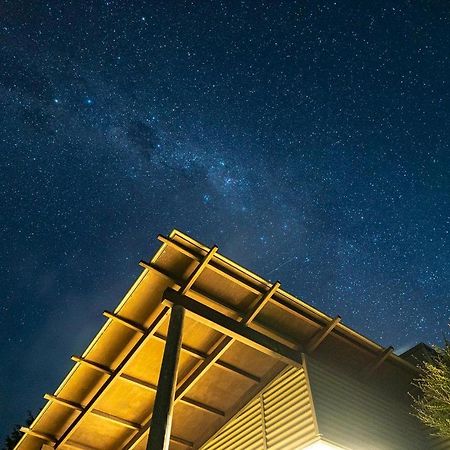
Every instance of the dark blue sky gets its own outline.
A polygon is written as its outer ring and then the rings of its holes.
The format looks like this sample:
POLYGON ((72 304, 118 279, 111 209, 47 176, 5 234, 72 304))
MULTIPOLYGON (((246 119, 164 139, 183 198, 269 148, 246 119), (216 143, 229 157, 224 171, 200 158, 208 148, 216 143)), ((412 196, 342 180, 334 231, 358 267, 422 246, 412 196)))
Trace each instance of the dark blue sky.
POLYGON ((448 1, 209 1, 108 1, 22 2, 2 1, 0 16, 0 93, 1 297, 0 436, 25 417, 27 409, 38 412, 44 392, 53 392, 71 365, 70 355, 82 352, 103 322, 102 310, 114 308, 140 271, 137 262, 152 255, 157 246, 156 235, 177 228, 208 244, 218 243, 221 252, 265 277, 281 280, 284 287, 325 312, 342 315, 344 322, 384 345, 394 345, 400 352, 419 341, 440 343, 450 318, 449 247, 449 154, 450 5, 448 1))

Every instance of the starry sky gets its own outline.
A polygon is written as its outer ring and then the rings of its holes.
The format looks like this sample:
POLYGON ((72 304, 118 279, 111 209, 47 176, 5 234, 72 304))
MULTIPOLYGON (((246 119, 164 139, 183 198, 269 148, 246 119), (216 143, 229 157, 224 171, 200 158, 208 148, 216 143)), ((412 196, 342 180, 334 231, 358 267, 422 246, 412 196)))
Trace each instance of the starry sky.
POLYGON ((440 343, 450 321, 449 242, 450 155, 449 92, 450 4, 447 0, 313 1, 211 1, 32 1, 4 0, 0 7, 0 222, 0 340, 0 440, 30 409, 35 415, 44 403, 43 394, 54 391, 72 364, 69 356, 81 353, 103 322, 102 310, 114 308, 140 272, 137 261, 150 258, 158 246, 156 235, 177 228, 208 244, 218 244, 222 253, 267 278, 281 281, 283 287, 330 315, 341 314, 345 323, 384 345, 393 345, 401 352, 418 342, 440 343))

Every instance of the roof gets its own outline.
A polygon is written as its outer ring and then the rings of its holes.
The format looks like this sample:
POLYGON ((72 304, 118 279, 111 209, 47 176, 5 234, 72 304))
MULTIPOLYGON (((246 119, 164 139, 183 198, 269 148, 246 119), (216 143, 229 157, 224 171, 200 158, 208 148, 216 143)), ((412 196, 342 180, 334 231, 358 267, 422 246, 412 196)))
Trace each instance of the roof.
POLYGON ((16 448, 20 450, 41 449, 43 442, 54 448, 101 449, 143 449, 147 438, 165 341, 171 303, 186 302, 187 314, 184 327, 171 439, 171 450, 196 448, 212 435, 287 366, 301 366, 301 352, 313 353, 334 363, 343 365, 348 373, 376 374, 376 378, 395 391, 396 383, 408 382, 416 373, 416 367, 393 353, 391 347, 386 349, 345 325, 339 317, 332 318, 283 290, 278 282, 272 284, 220 254, 215 246, 209 248, 175 229, 168 237, 158 236, 161 246, 149 263, 141 261, 143 271, 113 312, 104 312, 107 321, 82 355, 73 357, 74 365, 54 394, 46 394, 47 402, 16 448))

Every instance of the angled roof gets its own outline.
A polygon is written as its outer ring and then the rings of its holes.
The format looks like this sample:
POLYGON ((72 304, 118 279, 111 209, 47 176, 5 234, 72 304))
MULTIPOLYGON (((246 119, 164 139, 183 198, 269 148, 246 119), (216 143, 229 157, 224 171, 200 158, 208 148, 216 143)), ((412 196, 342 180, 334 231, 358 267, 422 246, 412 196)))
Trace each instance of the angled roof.
POLYGON ((73 356, 74 365, 54 394, 46 394, 47 402, 34 422, 25 432, 16 449, 21 450, 40 449, 44 443, 52 448, 69 449, 144 449, 148 434, 170 311, 170 303, 182 297, 193 304, 217 313, 206 318, 189 309, 185 322, 171 440, 171 450, 197 448, 288 365, 301 365, 301 352, 313 353, 334 364, 341 365, 349 374, 364 373, 368 376, 372 373, 394 393, 416 374, 416 368, 411 364, 343 324, 339 317, 332 318, 283 290, 279 284, 267 281, 218 253, 216 247, 209 248, 175 229, 168 237, 157 237, 163 243, 150 262, 140 262, 143 270, 114 312, 105 312, 106 322, 81 356, 73 356))

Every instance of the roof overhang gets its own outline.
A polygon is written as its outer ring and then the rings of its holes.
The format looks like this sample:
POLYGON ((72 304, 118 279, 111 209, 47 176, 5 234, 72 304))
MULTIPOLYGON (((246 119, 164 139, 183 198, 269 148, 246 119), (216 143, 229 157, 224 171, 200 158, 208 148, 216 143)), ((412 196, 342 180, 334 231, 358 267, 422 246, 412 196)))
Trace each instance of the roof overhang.
POLYGON ((52 448, 105 449, 144 449, 150 425, 171 308, 175 304, 183 306, 187 313, 184 326, 175 403, 171 441, 174 449, 196 448, 214 433, 248 401, 288 365, 300 366, 302 352, 318 354, 345 366, 349 372, 359 372, 368 377, 376 371, 378 377, 391 380, 409 379, 417 373, 415 367, 394 354, 391 347, 385 349, 342 323, 340 317, 330 317, 283 290, 278 282, 270 283, 218 253, 216 246, 209 248, 175 229, 168 237, 159 236, 162 245, 150 262, 140 261, 143 271, 114 312, 105 311, 106 322, 83 354, 72 358, 75 364, 54 394, 46 394, 47 402, 16 448, 21 450, 38 449, 45 443, 52 448))

